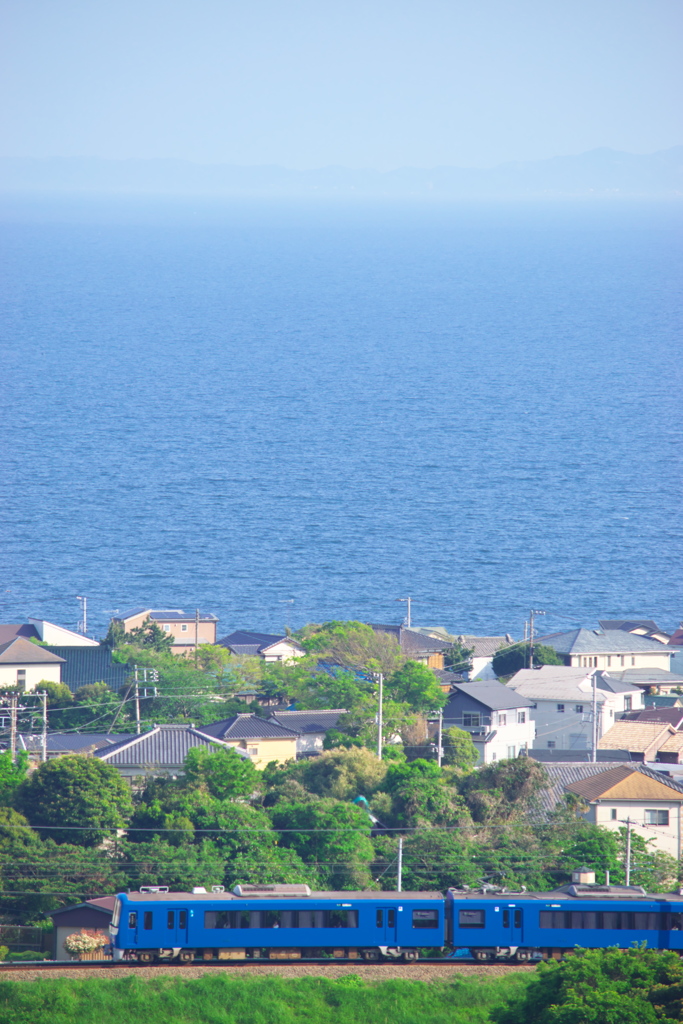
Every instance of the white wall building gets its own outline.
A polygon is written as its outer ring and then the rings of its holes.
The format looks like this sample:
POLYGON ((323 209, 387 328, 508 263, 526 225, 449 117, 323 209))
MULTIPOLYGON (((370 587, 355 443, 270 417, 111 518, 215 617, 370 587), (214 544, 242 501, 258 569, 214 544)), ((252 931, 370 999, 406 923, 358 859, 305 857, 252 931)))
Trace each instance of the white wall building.
POLYGON ((643 709, 643 691, 634 684, 623 683, 598 670, 588 670, 577 667, 543 665, 540 669, 522 669, 508 682, 508 687, 529 700, 532 704, 530 715, 535 723, 536 733, 533 745, 534 749, 591 750, 593 734, 593 680, 595 679, 595 698, 597 714, 597 740, 610 729, 616 718, 625 711, 643 709))
POLYGON ((497 681, 485 682, 454 684, 449 701, 443 712, 443 729, 455 727, 469 732, 480 754, 479 765, 515 757, 533 746, 535 727, 529 713, 533 703, 497 681))

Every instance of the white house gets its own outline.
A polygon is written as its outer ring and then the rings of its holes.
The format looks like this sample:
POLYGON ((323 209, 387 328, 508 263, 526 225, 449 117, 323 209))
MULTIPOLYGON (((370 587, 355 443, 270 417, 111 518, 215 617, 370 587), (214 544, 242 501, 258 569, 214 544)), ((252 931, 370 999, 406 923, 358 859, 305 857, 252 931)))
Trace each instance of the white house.
POLYGON ((62 646, 99 646, 99 642, 82 634, 39 618, 29 617, 28 621, 35 629, 41 641, 49 645, 62 646))
POLYGON ((24 637, 19 636, 0 646, 0 688, 13 686, 22 692, 32 692, 43 681, 61 683, 62 666, 66 660, 24 637))
POLYGON ((278 662, 289 663, 305 655, 305 649, 292 637, 285 635, 264 634, 248 631, 236 631, 217 641, 217 645, 223 646, 236 656, 244 656, 259 657, 268 662, 278 662))
POLYGON ((608 630, 579 628, 567 632, 551 634, 536 639, 538 643, 553 648, 564 660, 566 666, 614 670, 656 668, 668 671, 674 650, 671 646, 654 639, 618 629, 608 630))
POLYGON ((530 713, 536 727, 533 749, 588 750, 592 747, 593 726, 592 709, 594 676, 596 685, 597 740, 614 724, 615 718, 624 712, 643 708, 643 694, 638 686, 611 679, 607 674, 594 669, 589 670, 577 667, 544 665, 539 669, 525 669, 515 673, 507 686, 533 703, 530 713))
POLYGON ((480 755, 479 764, 515 757, 532 747, 535 733, 535 725, 529 713, 533 705, 530 700, 496 681, 470 683, 459 683, 453 686, 451 696, 443 712, 443 729, 455 727, 469 732, 480 755))

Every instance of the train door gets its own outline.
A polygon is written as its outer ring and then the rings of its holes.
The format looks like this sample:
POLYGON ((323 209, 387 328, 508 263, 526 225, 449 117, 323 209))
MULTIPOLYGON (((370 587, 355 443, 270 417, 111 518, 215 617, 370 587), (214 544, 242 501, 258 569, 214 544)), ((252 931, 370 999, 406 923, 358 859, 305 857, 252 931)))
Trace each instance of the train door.
POLYGON ((378 946, 393 947, 397 944, 396 934, 397 930, 397 910, 396 906, 377 906, 375 910, 375 930, 378 946))
POLYGON ((187 946, 188 942, 188 913, 187 909, 174 909, 166 911, 166 927, 167 945, 170 947, 182 948, 187 946))
POLYGON ((510 946, 515 947, 523 946, 524 942, 524 930, 523 909, 512 905, 502 909, 502 918, 503 934, 510 946))

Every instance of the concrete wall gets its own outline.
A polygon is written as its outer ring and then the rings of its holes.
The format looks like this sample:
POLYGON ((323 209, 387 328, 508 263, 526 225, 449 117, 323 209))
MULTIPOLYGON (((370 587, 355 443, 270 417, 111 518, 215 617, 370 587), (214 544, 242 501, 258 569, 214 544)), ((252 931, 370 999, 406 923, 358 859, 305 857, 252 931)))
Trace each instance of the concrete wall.
POLYGON ((619 671, 634 668, 657 668, 667 671, 669 670, 672 651, 662 644, 662 653, 654 651, 646 653, 623 654, 572 655, 568 660, 568 664, 575 667, 595 667, 606 670, 619 671))
MULTIPOLYGON (((556 698, 545 700, 535 699, 536 707, 529 710, 536 725, 536 736, 534 742, 534 749, 547 749, 549 742, 554 742, 556 749, 590 749, 592 744, 592 692, 582 693, 578 692, 575 696, 560 699, 556 698), (560 705, 564 707, 564 712, 557 711, 560 705)), ((599 690, 598 694, 606 699, 597 702, 598 720, 597 736, 598 740, 612 727, 619 713, 625 710, 625 697, 631 697, 632 710, 638 710, 644 707, 642 690, 629 694, 612 694, 599 690)))
POLYGON ((36 629, 41 640, 45 643, 56 646, 99 646, 98 641, 91 639, 84 635, 46 621, 34 618, 27 619, 36 629))
POLYGON ((264 768, 269 762, 274 761, 281 764, 289 760, 295 760, 297 751, 297 740, 295 736, 283 739, 260 739, 231 741, 228 737, 224 742, 247 751, 251 758, 256 768, 264 768))

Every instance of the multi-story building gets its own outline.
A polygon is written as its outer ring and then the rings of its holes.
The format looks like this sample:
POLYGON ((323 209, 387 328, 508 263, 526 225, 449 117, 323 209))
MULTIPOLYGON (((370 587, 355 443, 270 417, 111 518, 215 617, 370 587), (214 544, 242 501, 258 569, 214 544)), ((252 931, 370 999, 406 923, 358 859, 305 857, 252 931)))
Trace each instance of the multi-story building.
POLYGON ((119 624, 128 632, 143 625, 148 620, 157 624, 162 630, 173 637, 172 653, 177 654, 192 653, 197 645, 216 643, 216 629, 218 618, 212 614, 196 612, 187 613, 180 609, 169 609, 135 608, 112 619, 112 623, 119 624))
POLYGON ((530 716, 532 701, 496 681, 484 681, 473 683, 459 683, 453 686, 450 698, 443 711, 443 729, 455 727, 469 732, 480 756, 479 765, 503 759, 515 757, 531 748, 534 741, 535 725, 530 716))

